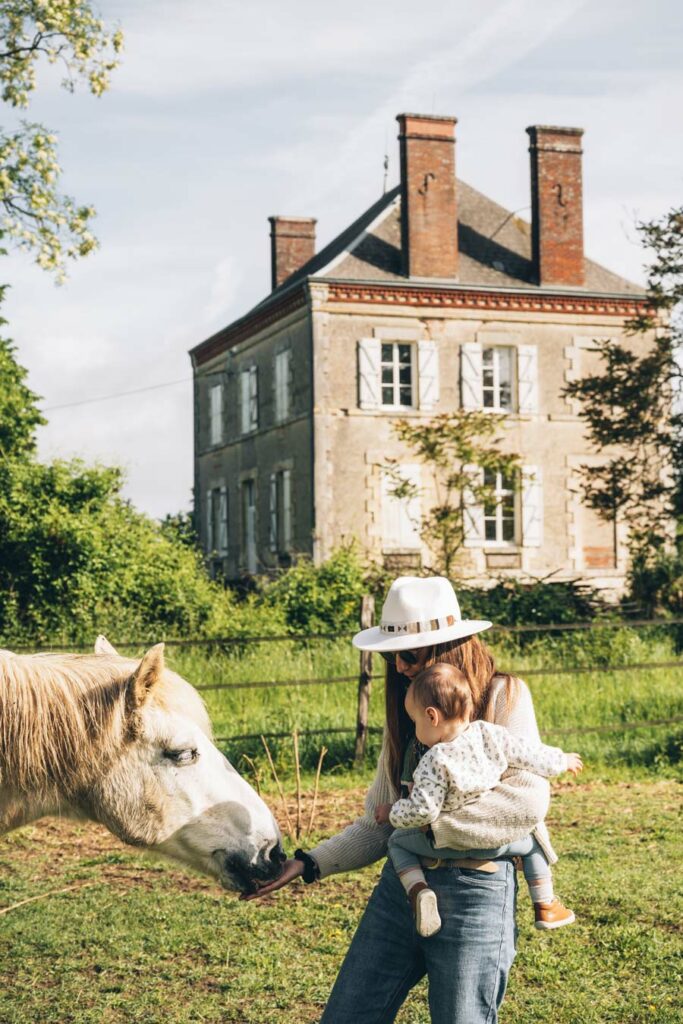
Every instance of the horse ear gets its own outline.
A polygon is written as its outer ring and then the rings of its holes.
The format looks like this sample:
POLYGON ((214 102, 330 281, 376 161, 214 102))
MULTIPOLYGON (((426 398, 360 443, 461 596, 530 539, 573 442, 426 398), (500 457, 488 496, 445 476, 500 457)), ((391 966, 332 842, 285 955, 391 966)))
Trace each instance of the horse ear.
POLYGON ((143 705, 150 691, 162 676, 164 669, 164 643, 159 643, 148 650, 131 678, 129 686, 129 693, 130 701, 133 707, 139 707, 143 705))
POLYGON ((111 643, 107 639, 104 635, 99 634, 96 639, 94 647, 94 652, 97 654, 118 655, 118 653, 111 643))

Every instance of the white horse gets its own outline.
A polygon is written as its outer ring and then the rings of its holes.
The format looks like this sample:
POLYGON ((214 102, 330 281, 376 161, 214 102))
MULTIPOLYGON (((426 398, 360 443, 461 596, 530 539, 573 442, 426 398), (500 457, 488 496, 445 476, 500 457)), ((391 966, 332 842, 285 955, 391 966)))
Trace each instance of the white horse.
POLYGON ((0 650, 0 832, 8 831, 50 813, 66 813, 100 822, 124 842, 159 852, 219 879, 225 888, 251 893, 258 883, 278 878, 285 860, 279 829, 268 807, 212 743, 210 723, 203 702, 192 686, 164 665, 163 643, 152 647, 139 662, 119 656, 103 636, 98 638, 93 655, 19 655, 0 650))

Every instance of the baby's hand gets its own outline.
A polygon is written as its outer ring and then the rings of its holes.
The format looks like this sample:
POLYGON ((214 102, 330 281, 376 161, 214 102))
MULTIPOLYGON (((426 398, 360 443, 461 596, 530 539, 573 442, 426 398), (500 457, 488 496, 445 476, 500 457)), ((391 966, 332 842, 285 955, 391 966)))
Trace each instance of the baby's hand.
POLYGON ((378 824, 382 824, 389 823, 389 814, 393 804, 378 804, 375 810, 375 819, 378 824))
POLYGON ((567 771, 575 775, 576 775, 582 771, 584 766, 581 756, 577 753, 567 753, 567 771))

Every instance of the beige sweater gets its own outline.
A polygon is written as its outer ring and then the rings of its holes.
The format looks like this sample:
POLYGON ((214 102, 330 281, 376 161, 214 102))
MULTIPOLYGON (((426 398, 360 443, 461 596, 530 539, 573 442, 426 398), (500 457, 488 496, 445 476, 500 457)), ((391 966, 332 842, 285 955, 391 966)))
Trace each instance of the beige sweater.
MULTIPOLYGON (((458 809, 457 814, 441 815, 432 826, 436 846, 466 850, 496 848, 533 833, 553 864, 557 858, 551 846, 543 821, 549 804, 549 785, 545 779, 525 771, 513 770, 505 773, 498 785, 480 796, 475 803, 458 809)), ((391 825, 378 825, 373 817, 378 804, 393 804, 399 796, 389 777, 385 743, 383 743, 375 778, 366 798, 364 814, 340 833, 321 843, 309 852, 319 866, 321 878, 335 873, 359 869, 386 856, 388 838, 393 830, 391 825)), ((540 739, 531 696, 527 686, 520 679, 518 699, 510 709, 508 705, 504 679, 500 678, 494 683, 493 704, 493 723, 506 727, 514 735, 540 745, 540 739)))

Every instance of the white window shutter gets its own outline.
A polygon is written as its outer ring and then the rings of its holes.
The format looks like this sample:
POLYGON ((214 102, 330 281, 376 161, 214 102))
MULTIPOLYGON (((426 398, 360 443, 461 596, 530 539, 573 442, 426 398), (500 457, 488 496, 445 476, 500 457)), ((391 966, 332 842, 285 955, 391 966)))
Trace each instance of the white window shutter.
POLYGON ((291 472, 288 468, 282 471, 282 505, 283 525, 282 529, 283 543, 283 547, 286 552, 291 548, 292 533, 292 515, 291 492, 291 472))
POLYGON ((272 378, 273 390, 273 399, 274 419, 275 423, 281 422, 281 389, 280 382, 281 370, 280 353, 276 353, 273 359, 273 374, 272 378))
POLYGON ((250 402, 249 425, 249 430, 254 430, 258 428, 258 414, 259 410, 258 399, 258 370, 256 366, 252 366, 249 371, 250 402))
POLYGON ((421 467, 417 465, 402 465, 400 471, 401 480, 409 481, 419 490, 414 497, 400 499, 394 495, 393 490, 397 482, 386 473, 382 479, 382 540, 384 550, 419 550, 421 546, 421 499, 419 491, 421 485, 421 467))
POLYGON ((538 413, 538 353, 536 345, 519 345, 517 351, 518 408, 519 413, 538 413))
POLYGON ((217 548, 220 555, 224 556, 228 554, 228 500, 227 487, 224 486, 220 488, 219 503, 219 522, 218 524, 219 532, 217 548))
POLYGON ((482 383, 482 348, 480 344, 472 342, 461 344, 460 354, 461 358, 461 400, 462 408, 468 410, 480 410, 483 406, 482 383))
MULTIPOLYGON (((480 547, 484 545, 485 541, 484 507, 478 501, 473 489, 466 486, 463 490, 462 500, 463 504, 464 547, 480 547)), ((473 486, 477 486, 483 482, 483 470, 477 465, 466 465, 463 470, 472 481, 473 486)))
POLYGON ((420 410, 431 410, 439 402, 439 354, 436 342, 432 341, 418 341, 418 372, 419 406, 420 410))
POLYGON ((240 374, 240 421, 242 434, 248 433, 250 429, 250 370, 242 370, 240 374))
POLYGON ((380 378, 381 344, 378 338, 365 338, 358 341, 358 375, 359 405, 361 409, 372 410, 380 408, 380 378))
POLYGON ((541 467, 526 465, 522 467, 522 542, 524 547, 541 547, 543 540, 543 499, 542 476, 541 467))
POLYGON ((213 524, 213 494, 211 489, 206 492, 206 550, 207 554, 211 554, 214 549, 213 524))
POLYGON ((270 548, 271 552, 276 552, 278 543, 277 528, 277 474, 273 472, 270 476, 269 505, 269 524, 270 522, 269 534, 270 548))

